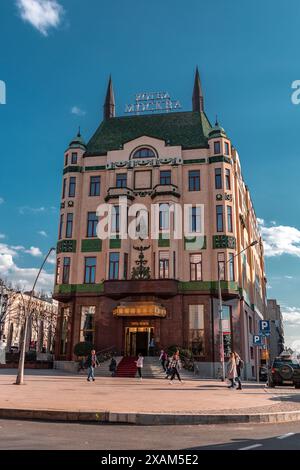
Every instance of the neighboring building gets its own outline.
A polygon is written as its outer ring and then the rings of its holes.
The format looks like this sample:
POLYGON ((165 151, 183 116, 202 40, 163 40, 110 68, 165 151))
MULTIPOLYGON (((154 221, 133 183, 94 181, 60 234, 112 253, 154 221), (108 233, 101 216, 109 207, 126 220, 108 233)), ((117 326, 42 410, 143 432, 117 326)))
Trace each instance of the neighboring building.
MULTIPOLYGON (((31 318, 29 322, 26 346, 26 351, 33 350, 42 353, 54 353, 54 342, 58 311, 58 303, 50 297, 34 295, 31 302, 31 318)), ((5 313, 3 312, 2 336, 6 337, 7 351, 14 350, 19 350, 22 338, 24 325, 24 312, 29 303, 30 293, 26 293, 22 294, 17 292, 12 289, 8 289, 6 295, 5 313)))
POLYGON ((270 320, 271 332, 269 343, 270 343, 270 360, 273 361, 275 357, 279 356, 284 350, 284 336, 283 317, 281 311, 280 305, 278 305, 276 299, 267 299, 267 312, 266 319, 270 320))
POLYGON ((245 360, 247 377, 255 377, 256 355, 252 340, 253 334, 258 332, 258 321, 264 317, 266 306, 266 284, 262 241, 248 188, 244 183, 239 157, 224 129, 217 124, 212 126, 204 110, 204 101, 199 74, 197 69, 192 100, 192 111, 115 117, 115 103, 112 83, 110 79, 105 102, 103 121, 86 146, 79 132, 64 154, 64 163, 55 291, 54 298, 60 302, 56 349, 56 359, 72 360, 74 344, 84 340, 93 342, 98 351, 114 347, 120 355, 148 354, 149 341, 153 338, 157 347, 180 346, 193 351, 203 375, 214 376, 219 368, 220 352, 220 339, 218 305, 218 274, 220 275, 224 308, 223 332, 226 357, 232 348, 239 352, 245 360), (121 223, 119 208, 112 216, 110 239, 99 240, 96 233, 98 205, 106 203, 117 206, 120 196, 127 196, 129 205, 143 204, 150 215, 145 216, 143 224, 137 223, 141 240, 120 239, 121 223), (176 239, 171 235, 172 229, 182 225, 170 208, 175 204, 182 208, 188 204, 187 221, 191 238, 176 239), (146 221, 158 224, 158 239, 145 239, 146 221), (255 240, 259 243, 239 256, 233 257, 255 240), (150 213, 154 203, 158 205, 157 213, 150 213))

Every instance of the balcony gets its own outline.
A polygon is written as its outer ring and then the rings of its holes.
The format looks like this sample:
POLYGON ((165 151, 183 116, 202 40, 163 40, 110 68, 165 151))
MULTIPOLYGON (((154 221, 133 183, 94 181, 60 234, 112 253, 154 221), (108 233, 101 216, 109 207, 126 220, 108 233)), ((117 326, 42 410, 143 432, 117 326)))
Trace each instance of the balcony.
POLYGON ((135 198, 134 193, 132 189, 127 187, 110 187, 105 198, 106 203, 107 202, 112 199, 117 199, 122 196, 122 197, 126 197, 131 200, 134 200, 135 198))
POLYGON ((161 185, 163 184, 159 184, 154 187, 151 196, 152 200, 153 199, 158 196, 166 195, 170 196, 175 196, 176 198, 180 198, 181 196, 178 186, 177 186, 173 184, 169 184, 161 185))

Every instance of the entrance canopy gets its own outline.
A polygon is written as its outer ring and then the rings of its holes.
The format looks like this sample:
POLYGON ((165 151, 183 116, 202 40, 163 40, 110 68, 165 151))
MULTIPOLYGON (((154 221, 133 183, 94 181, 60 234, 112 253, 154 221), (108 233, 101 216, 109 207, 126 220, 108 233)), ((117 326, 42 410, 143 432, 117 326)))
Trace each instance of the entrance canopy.
POLYGON ((132 302, 128 303, 123 303, 113 310, 113 315, 117 317, 166 317, 167 313, 165 307, 162 306, 153 302, 132 302))

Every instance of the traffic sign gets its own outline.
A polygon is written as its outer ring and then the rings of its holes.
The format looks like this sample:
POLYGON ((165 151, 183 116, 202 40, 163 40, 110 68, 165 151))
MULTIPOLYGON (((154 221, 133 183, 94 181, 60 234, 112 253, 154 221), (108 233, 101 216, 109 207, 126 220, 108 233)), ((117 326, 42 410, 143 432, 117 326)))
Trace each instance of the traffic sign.
POLYGON ((260 320, 259 324, 260 326, 260 334, 262 334, 266 336, 269 336, 270 334, 270 321, 268 320, 260 320))
POLYGON ((253 345, 256 346, 262 346, 262 337, 259 333, 258 335, 253 335, 253 345))

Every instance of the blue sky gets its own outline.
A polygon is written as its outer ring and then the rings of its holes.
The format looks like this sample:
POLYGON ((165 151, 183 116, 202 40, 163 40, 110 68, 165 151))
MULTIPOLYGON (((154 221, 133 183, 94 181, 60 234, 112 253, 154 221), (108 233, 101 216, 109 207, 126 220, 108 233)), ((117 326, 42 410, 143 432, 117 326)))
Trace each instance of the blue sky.
MULTIPOLYGON (((263 220, 262 229, 266 244, 269 296, 280 301, 284 309, 289 343, 300 340, 300 300, 299 296, 300 264, 299 133, 300 107, 291 103, 292 81, 300 79, 299 54, 300 31, 299 27, 300 5, 298 0, 291 0, 287 3, 277 0, 217 0, 210 2, 199 0, 126 0, 0 0, 0 42, 1 46, 0 79, 5 81, 7 89, 7 105, 0 105, 1 168, 0 179, 0 274, 29 283, 49 246, 56 243, 63 157, 64 151, 80 124, 85 138, 89 138, 101 120, 103 102, 108 76, 112 72, 119 116, 136 92, 146 90, 166 90, 181 101, 184 109, 190 109, 194 69, 199 64, 205 95, 205 108, 212 122, 216 114, 239 152, 245 179, 250 188, 257 215, 263 220)), ((54 265, 49 263, 40 287, 49 288, 54 265)))

